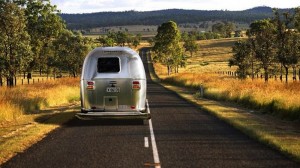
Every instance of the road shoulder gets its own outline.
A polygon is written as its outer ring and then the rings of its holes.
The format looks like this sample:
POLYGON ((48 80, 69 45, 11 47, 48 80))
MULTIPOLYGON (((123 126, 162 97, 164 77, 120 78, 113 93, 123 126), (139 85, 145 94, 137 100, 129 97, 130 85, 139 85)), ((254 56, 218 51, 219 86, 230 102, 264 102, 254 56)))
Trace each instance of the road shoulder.
POLYGON ((66 104, 63 105, 50 107, 43 110, 40 110, 39 114, 27 115, 17 122, 13 123, 6 123, 0 125, 0 165, 4 163, 19 153, 23 152, 28 148, 41 140, 45 137, 52 131, 60 127, 64 123, 68 121, 74 117, 75 113, 79 111, 79 104, 77 101, 76 103, 66 104))

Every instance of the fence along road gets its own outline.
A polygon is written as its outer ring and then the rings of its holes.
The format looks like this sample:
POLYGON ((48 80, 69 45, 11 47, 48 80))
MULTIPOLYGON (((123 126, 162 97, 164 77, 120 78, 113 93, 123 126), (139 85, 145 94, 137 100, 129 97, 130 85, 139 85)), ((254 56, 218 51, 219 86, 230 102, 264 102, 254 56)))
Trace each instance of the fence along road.
POLYGON ((198 109, 198 108, 182 99, 174 93, 151 81, 146 62, 145 66, 147 71, 148 87, 147 95, 151 110, 153 131, 154 131, 158 158, 159 163, 155 163, 153 157, 155 152, 153 152, 150 137, 149 125, 144 125, 131 121, 83 121, 75 119, 49 134, 49 135, 40 142, 34 145, 25 152, 18 155, 0 167, 97 167, 113 168, 118 167, 127 168, 156 167, 168 168, 191 167, 191 168, 200 167, 300 167, 298 164, 290 160, 276 151, 265 146, 249 138, 234 128, 211 115, 198 109))

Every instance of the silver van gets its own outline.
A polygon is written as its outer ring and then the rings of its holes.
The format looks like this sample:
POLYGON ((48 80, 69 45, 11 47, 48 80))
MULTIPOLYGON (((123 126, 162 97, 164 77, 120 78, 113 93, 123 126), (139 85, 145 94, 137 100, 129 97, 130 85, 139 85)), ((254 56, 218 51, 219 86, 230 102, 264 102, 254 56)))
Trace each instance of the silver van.
POLYGON ((140 57, 134 50, 126 47, 100 47, 91 51, 87 56, 84 61, 82 72, 80 88, 81 102, 81 112, 76 115, 79 119, 109 118, 134 119, 149 119, 150 115, 147 110, 146 95, 146 88, 147 90, 145 70, 140 57))

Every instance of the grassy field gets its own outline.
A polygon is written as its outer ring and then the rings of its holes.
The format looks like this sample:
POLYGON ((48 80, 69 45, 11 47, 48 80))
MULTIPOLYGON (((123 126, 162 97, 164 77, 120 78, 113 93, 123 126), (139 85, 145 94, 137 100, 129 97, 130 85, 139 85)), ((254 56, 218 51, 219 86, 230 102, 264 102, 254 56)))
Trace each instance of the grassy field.
POLYGON ((219 40, 215 40, 199 41, 200 51, 193 56, 188 58, 186 68, 179 68, 179 73, 167 77, 167 71, 165 67, 159 64, 155 64, 155 69, 158 76, 166 82, 175 84, 181 86, 185 86, 199 89, 201 85, 205 90, 204 96, 217 100, 232 101, 254 109, 258 109, 263 113, 270 113, 289 120, 300 120, 300 100, 299 98, 300 82, 291 82, 288 84, 282 83, 278 80, 271 79, 267 84, 261 79, 256 79, 253 81, 249 79, 245 80, 239 80, 232 76, 214 73, 220 71, 235 71, 234 67, 230 68, 228 65, 228 59, 232 56, 231 47, 237 39, 221 39, 219 40))
POLYGON ((58 127, 63 123, 74 117, 75 113, 80 111, 79 104, 79 78, 61 78, 60 79, 44 81, 42 82, 29 85, 19 85, 12 88, 0 87, 0 105, 1 109, 0 114, 0 165, 18 153, 23 151, 46 136, 47 133, 58 127))
POLYGON ((46 107, 67 103, 79 100, 79 78, 60 78, 62 79, 44 81, 42 82, 30 85, 21 85, 11 88, 4 87, 0 87, 0 105, 1 109, 0 118, 0 123, 3 122, 16 121, 26 115, 34 114, 39 113, 39 111, 46 107))
POLYGON ((160 79, 154 81, 161 81, 165 87, 176 92, 181 97, 197 105, 201 109, 208 112, 225 121, 254 139, 263 143, 277 150, 300 163, 300 134, 299 130, 300 108, 299 89, 300 91, 300 82, 291 82, 287 84, 272 80, 267 84, 261 79, 255 79, 253 82, 251 79, 243 80, 239 80, 234 77, 226 75, 213 73, 217 70, 232 71, 226 64, 227 60, 231 57, 231 46, 236 39, 231 39, 227 40, 212 40, 199 42, 201 47, 199 52, 193 58, 189 58, 187 68, 180 68, 180 73, 175 75, 167 76, 167 72, 166 67, 156 63, 154 67, 156 74, 151 74, 152 79, 157 75, 160 79), (200 89, 201 85, 204 89, 204 98, 200 96, 200 89), (207 62, 206 66, 200 65, 199 62, 207 62), (265 115, 265 113, 270 113, 275 115, 265 115), (280 119, 285 117, 285 120, 280 119))

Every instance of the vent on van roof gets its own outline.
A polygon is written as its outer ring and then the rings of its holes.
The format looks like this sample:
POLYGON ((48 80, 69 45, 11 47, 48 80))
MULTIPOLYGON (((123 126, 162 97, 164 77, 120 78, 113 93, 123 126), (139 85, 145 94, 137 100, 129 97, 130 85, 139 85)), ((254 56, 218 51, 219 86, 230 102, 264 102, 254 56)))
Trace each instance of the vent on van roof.
POLYGON ((105 53, 122 53, 122 51, 102 51, 105 53))

